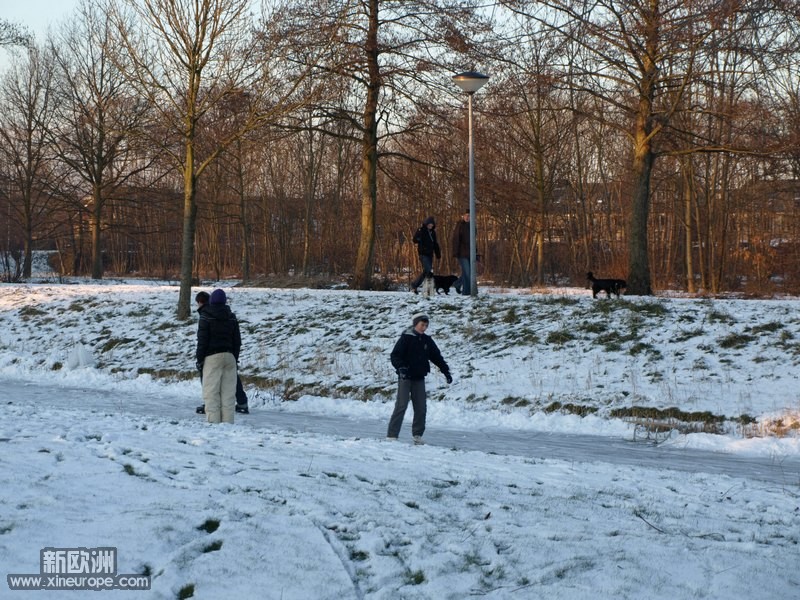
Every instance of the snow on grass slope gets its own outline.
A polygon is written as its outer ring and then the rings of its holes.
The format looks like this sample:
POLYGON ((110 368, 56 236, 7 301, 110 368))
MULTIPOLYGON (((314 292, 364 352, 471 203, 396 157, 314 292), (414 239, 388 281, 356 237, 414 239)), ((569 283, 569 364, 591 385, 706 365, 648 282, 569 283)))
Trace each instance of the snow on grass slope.
MULTIPOLYGON (((795 472, 782 485, 749 478, 602 463, 550 460, 255 427, 244 421, 231 426, 210 426, 192 412, 200 397, 193 357, 196 321, 182 323, 173 318, 178 289, 156 283, 0 286, 0 395, 4 408, 0 429, 0 559, 6 573, 38 573, 42 547, 117 547, 120 573, 150 573, 152 591, 115 593, 133 600, 248 598, 270 599, 459 599, 470 597, 570 600, 794 598, 800 588, 800 506, 795 472), (3 396, 2 379, 26 379, 61 390, 50 402, 3 396), (86 392, 92 388, 111 390, 115 403, 156 407, 150 415, 111 409, 86 392), (93 351, 95 368, 66 369, 69 355, 79 341, 93 351), (159 397, 185 401, 185 418, 167 417, 157 410, 159 397)), ((583 291, 536 295, 484 294, 477 299, 455 297, 419 298, 407 294, 228 288, 245 336, 242 364, 255 411, 291 410, 388 418, 395 384, 387 353, 415 311, 429 311, 434 334, 457 379, 449 388, 438 374, 430 377, 429 427, 506 427, 630 435, 630 426, 610 414, 637 405, 735 417, 784 418, 789 432, 798 406, 798 301, 705 301, 658 298, 594 301, 583 291)), ((737 437, 730 421, 728 436, 689 435, 681 439, 726 439, 735 452, 755 442, 737 437)), ((797 453, 797 436, 770 441, 772 453, 797 453)), ((73 599, 81 593, 42 591, 34 595, 51 600, 73 599)), ((2 598, 28 598, 30 593, 3 589, 2 598)))
MULTIPOLYGON (((388 353, 413 313, 425 310, 431 316, 431 331, 453 371, 455 383, 448 387, 436 369, 429 377, 430 420, 462 427, 498 426, 622 435, 633 427, 616 417, 628 417, 637 406, 641 416, 671 421, 686 431, 705 428, 740 436, 769 433, 779 420, 781 432, 796 441, 800 397, 800 300, 723 300, 664 298, 592 299, 589 290, 568 289, 539 294, 482 292, 478 298, 440 295, 430 299, 406 293, 266 289, 226 287, 233 309, 241 321, 244 345, 239 367, 256 406, 266 404, 278 409, 344 413, 382 418, 390 412, 396 384, 388 353)), ((193 360, 197 318, 182 323, 174 317, 178 288, 158 283, 104 283, 73 285, 4 285, 0 299, 0 374, 123 387, 166 385, 187 397, 187 406, 200 397, 193 360), (69 372, 64 365, 77 342, 87 345, 97 361, 95 369, 69 372)))

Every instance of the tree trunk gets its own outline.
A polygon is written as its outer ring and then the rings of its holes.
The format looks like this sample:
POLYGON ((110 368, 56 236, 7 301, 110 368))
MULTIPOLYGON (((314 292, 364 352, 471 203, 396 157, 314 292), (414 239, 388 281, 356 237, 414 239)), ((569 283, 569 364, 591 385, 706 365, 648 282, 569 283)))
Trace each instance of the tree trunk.
POLYGON ((354 286, 358 289, 371 289, 374 256, 376 207, 377 198, 376 165, 377 160, 375 147, 365 140, 362 167, 361 183, 362 191, 361 218, 361 234, 357 257, 354 286))
POLYGON ((693 254, 692 244, 694 236, 692 202, 694 195, 694 176, 691 159, 688 159, 684 166, 684 213, 685 251, 685 260, 687 291, 695 294, 696 290, 694 271, 693 254))
POLYGON ((305 276, 310 276, 310 271, 309 267, 310 263, 311 243, 311 231, 312 205, 313 199, 307 195, 306 198, 304 210, 303 233, 303 240, 302 271, 305 276))
POLYGON ((32 272, 32 257, 33 235, 33 191, 29 181, 23 190, 24 238, 23 245, 22 277, 25 279, 30 279, 32 272))
POLYGON ((535 160, 536 180, 535 233, 534 237, 537 250, 537 259, 535 279, 537 285, 542 286, 544 282, 543 275, 544 251, 544 226, 546 206, 547 206, 545 183, 544 179, 545 173, 543 150, 538 142, 538 134, 535 160))
POLYGON ((192 141, 187 141, 186 146, 186 160, 184 166, 184 203, 183 230, 181 258, 180 286, 177 315, 178 319, 188 319, 190 315, 191 289, 192 284, 193 266, 197 213, 197 208, 195 196, 196 186, 196 175, 194 171, 194 150, 192 141))
POLYGON ((656 126, 653 119, 653 100, 658 72, 652 57, 657 56, 659 34, 657 23, 651 23, 648 28, 646 45, 648 52, 642 63, 642 74, 639 84, 640 93, 633 134, 634 142, 632 175, 633 187, 628 244, 629 248, 629 263, 627 289, 631 295, 652 295, 648 248, 648 223, 650 203, 650 184, 655 155, 652 146, 652 139, 656 132, 656 126))
POLYGON ((369 27, 367 35, 366 49, 369 81, 367 87, 367 96, 364 111, 361 176, 361 190, 362 194, 361 211, 361 234, 356 263, 354 285, 358 289, 371 289, 374 254, 377 193, 377 163, 378 159, 377 144, 377 112, 380 88, 379 56, 377 40, 378 24, 378 0, 369 0, 369 27))
POLYGON ((311 245, 313 208, 317 185, 316 186, 317 170, 316 162, 317 158, 314 143, 314 136, 313 132, 309 132, 307 154, 306 158, 307 162, 307 167, 304 174, 304 201, 303 234, 302 272, 306 276, 310 276, 310 267, 312 244, 311 245))
POLYGON ((251 278, 251 255, 249 243, 251 235, 251 229, 246 212, 246 205, 243 193, 240 202, 240 208, 242 215, 241 231, 242 235, 242 249, 241 262, 242 278, 243 282, 249 282, 251 278))
POLYGON ((245 178, 242 151, 242 145, 241 140, 237 140, 237 178, 239 198, 240 220, 242 240, 241 267, 243 282, 248 282, 251 278, 251 254, 250 249, 251 225, 247 207, 245 184, 245 178))
POLYGON ((32 248, 33 242, 32 223, 29 219, 26 223, 25 232, 23 259, 23 264, 22 277, 25 279, 30 279, 32 275, 32 248))
POLYGON ((102 204, 101 191, 95 187, 92 194, 92 202, 93 200, 91 227, 92 249, 92 271, 91 278, 97 280, 102 279, 103 275, 102 246, 101 232, 102 228, 102 204))
POLYGON ((646 124, 648 112, 644 114, 640 113, 637 125, 634 153, 633 174, 633 193, 630 219, 629 244, 629 250, 628 293, 635 295, 652 295, 648 250, 648 222, 650 202, 650 182, 654 159, 646 124))

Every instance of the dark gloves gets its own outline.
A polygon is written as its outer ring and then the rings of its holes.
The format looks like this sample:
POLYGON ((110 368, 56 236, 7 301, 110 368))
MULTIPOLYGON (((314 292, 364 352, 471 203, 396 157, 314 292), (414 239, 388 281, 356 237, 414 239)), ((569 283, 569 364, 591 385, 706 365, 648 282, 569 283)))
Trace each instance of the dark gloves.
POLYGON ((396 371, 400 379, 408 379, 408 368, 404 367, 399 367, 396 371))
POLYGON ((451 375, 449 371, 445 373, 444 373, 446 380, 447 384, 451 384, 453 381, 452 375, 451 375))

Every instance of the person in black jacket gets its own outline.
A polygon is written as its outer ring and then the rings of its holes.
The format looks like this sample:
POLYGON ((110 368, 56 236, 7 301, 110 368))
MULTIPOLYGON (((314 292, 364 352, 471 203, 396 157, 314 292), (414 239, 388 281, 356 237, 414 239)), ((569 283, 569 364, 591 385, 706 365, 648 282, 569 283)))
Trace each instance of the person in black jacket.
POLYGON ((241 346, 241 339, 238 321, 226 303, 227 299, 224 291, 219 288, 211 292, 209 306, 200 312, 198 327, 196 356, 197 366, 203 372, 202 383, 206 417, 209 423, 234 423, 236 395, 237 362, 241 346))
MULTIPOLYGON (((243 386, 241 379, 237 372, 236 393, 236 403, 235 412, 245 414, 249 414, 248 398, 243 386)), ((197 311, 200 315, 206 308, 210 299, 210 293, 203 291, 196 293, 195 300, 198 306, 197 311)), ((196 408, 196 414, 205 414, 205 405, 203 404, 196 408)), ((202 369, 200 369, 200 375, 202 383, 202 369)))
POLYGON ((415 444, 422 444, 426 418, 426 400, 425 377, 430 371, 430 362, 434 363, 444 375, 448 384, 452 383, 452 377, 448 366, 433 339, 425 333, 429 323, 429 316, 419 313, 412 317, 412 327, 403 332, 391 353, 391 362, 398 374, 398 389, 395 407, 388 426, 387 439, 397 441, 410 397, 413 407, 412 437, 415 444))
POLYGON ((468 208, 464 212, 461 219, 456 225, 454 229, 451 241, 452 253, 457 260, 461 269, 461 275, 459 279, 455 284, 456 291, 463 295, 471 295, 471 279, 474 275, 470 269, 470 212, 468 208))
POLYGON ((426 274, 433 275, 433 256, 440 260, 441 256, 440 247, 438 243, 435 229, 436 225, 433 217, 428 217, 423 222, 421 226, 416 232, 413 237, 413 242, 418 246, 418 253, 422 266, 422 272, 413 283, 411 287, 413 292, 417 293, 417 288, 423 283, 426 274))

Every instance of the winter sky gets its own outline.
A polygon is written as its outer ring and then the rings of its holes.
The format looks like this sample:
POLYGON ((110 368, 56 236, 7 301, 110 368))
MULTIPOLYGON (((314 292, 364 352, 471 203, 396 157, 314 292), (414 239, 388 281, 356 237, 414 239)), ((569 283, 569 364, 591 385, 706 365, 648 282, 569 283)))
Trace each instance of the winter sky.
POLYGON ((79 4, 79 0, 32 0, 16 1, 8 0, 3 3, 2 18, 26 26, 34 33, 39 41, 43 39, 48 27, 55 25, 70 14, 79 4))

